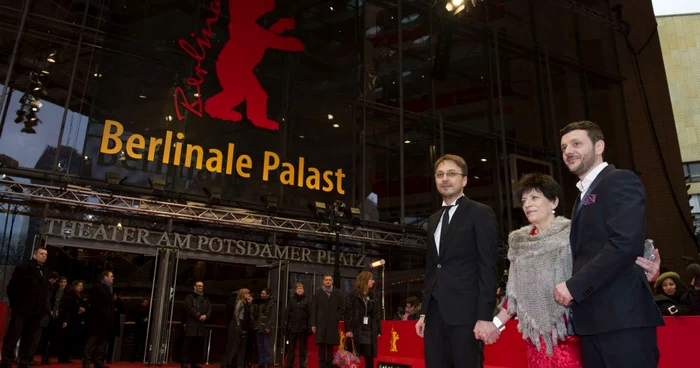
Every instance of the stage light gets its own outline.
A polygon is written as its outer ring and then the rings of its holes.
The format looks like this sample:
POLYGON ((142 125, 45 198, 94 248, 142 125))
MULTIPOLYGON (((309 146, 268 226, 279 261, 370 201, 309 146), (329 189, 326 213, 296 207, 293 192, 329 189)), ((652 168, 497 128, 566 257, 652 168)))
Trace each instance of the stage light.
POLYGON ((345 205, 345 203, 339 200, 336 200, 333 205, 334 212, 336 217, 343 217, 347 219, 349 223, 357 227, 360 223, 360 215, 361 213, 359 208, 353 208, 355 207, 350 208, 345 205))
POLYGON ((376 268, 381 267, 382 293, 382 320, 386 320, 385 311, 385 276, 384 278, 385 265, 386 263, 384 259, 380 259, 371 263, 371 268, 376 268))
POLYGON ((386 262, 384 259, 380 259, 380 260, 375 261, 371 263, 371 267, 374 268, 381 267, 379 266, 384 266, 386 262))
POLYGON ((213 187, 210 189, 204 186, 203 190, 210 200, 219 201, 222 199, 222 192, 221 188, 217 187, 213 187))
POLYGON ((315 217, 319 219, 323 219, 325 217, 327 208, 325 203, 321 202, 309 202, 308 207, 311 212, 314 216, 315 217))
POLYGON ((120 173, 114 172, 108 172, 105 174, 108 185, 120 185, 128 179, 128 177, 126 177, 122 178, 120 173))
POLYGON ((166 183, 165 179, 160 178, 156 178, 152 180, 151 178, 148 178, 149 186, 155 191, 163 191, 165 187, 166 183))
POLYGON ((49 56, 48 54, 47 61, 50 63, 54 63, 56 62, 56 58, 57 52, 55 49, 50 49, 49 52, 49 56))
POLYGON ((266 208, 269 213, 274 215, 277 211, 278 207, 278 198, 270 195, 271 196, 262 196, 260 197, 261 201, 266 208))

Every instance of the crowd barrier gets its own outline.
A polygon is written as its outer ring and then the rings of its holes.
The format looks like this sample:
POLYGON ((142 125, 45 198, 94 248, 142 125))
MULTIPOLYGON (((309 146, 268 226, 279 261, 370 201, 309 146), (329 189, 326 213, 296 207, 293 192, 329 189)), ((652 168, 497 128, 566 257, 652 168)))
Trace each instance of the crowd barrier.
MULTIPOLYGON (((378 356, 375 360, 375 366, 382 368, 424 368, 424 349, 423 340, 415 334, 415 321, 382 321, 382 334, 378 341, 378 356)), ((658 345, 661 355, 658 368, 676 368, 697 366, 697 353, 696 349, 700 340, 700 317, 665 317, 665 326, 657 328, 658 345)), ((525 349, 525 343, 517 329, 517 319, 507 323, 497 343, 485 347, 485 368, 526 368, 525 349)), ((313 334, 308 340, 308 368, 318 368, 317 349, 313 334)), ((7 306, 0 302, 0 349, 9 317, 9 310, 7 306)), ((342 347, 345 341, 342 321, 338 331, 342 347)))
POLYGON ((8 306, 2 302, 0 302, 0 349, 1 351, 2 347, 8 322, 9 322, 9 315, 10 311, 8 306))
MULTIPOLYGON (((375 366, 382 365, 378 368, 424 368, 424 349, 423 340, 415 334, 415 321, 382 321, 382 335, 378 340, 378 356, 375 360, 375 366)), ((696 349, 700 340, 700 317, 664 317, 665 325, 657 329, 658 346, 661 354, 659 368, 683 368, 698 366, 696 349)), ((527 368, 525 342, 517 329, 518 320, 508 322, 498 341, 492 345, 487 345, 484 350, 485 359, 484 368, 527 368)), ((308 368, 318 368, 317 351, 313 336, 310 336, 308 347, 309 351, 308 362, 308 368)), ((342 336, 342 322, 339 329, 339 335, 342 336)))

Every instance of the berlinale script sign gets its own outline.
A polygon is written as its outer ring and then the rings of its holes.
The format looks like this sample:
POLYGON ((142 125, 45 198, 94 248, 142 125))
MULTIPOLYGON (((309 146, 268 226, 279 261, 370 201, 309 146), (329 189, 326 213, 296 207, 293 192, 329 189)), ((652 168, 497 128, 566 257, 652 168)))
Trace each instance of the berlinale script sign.
MULTIPOLYGON (((53 236, 130 244, 157 247, 170 247, 197 252, 205 252, 222 255, 239 256, 285 260, 309 263, 326 264, 335 264, 335 253, 330 251, 290 246, 282 246, 230 239, 200 235, 173 233, 131 227, 110 225, 87 222, 72 221, 48 218, 44 226, 44 234, 53 236)), ((364 267, 365 255, 354 253, 340 253, 339 263, 346 267, 364 267)))
POLYGON ((196 41, 196 46, 184 39, 179 40, 179 46, 195 61, 194 75, 186 79, 186 83, 193 91, 194 100, 190 100, 182 87, 178 86, 174 93, 174 100, 176 115, 179 120, 183 120, 185 116, 182 108, 201 118, 204 110, 212 118, 237 122, 242 121, 242 114, 232 109, 246 101, 247 118, 257 127, 270 130, 279 130, 279 123, 267 117, 267 102, 268 96, 255 75, 254 70, 269 48, 293 52, 302 52, 306 48, 298 38, 281 36, 286 32, 295 28, 295 22, 293 18, 280 19, 268 29, 262 27, 256 22, 262 16, 273 11, 275 6, 275 0, 229 0, 229 38, 218 56, 216 63, 216 71, 222 91, 216 94, 203 103, 201 93, 201 86, 209 72, 201 66, 207 57, 207 51, 211 49, 212 25, 219 21, 221 10, 221 0, 213 0, 210 4, 211 16, 206 19, 205 27, 201 29, 200 35, 190 34, 196 41))

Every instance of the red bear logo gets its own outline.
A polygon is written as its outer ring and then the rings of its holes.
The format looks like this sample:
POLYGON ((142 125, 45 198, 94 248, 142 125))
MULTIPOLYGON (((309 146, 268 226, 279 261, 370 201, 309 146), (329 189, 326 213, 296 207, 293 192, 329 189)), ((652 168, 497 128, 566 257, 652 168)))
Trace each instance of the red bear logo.
POLYGON ((295 22, 293 18, 286 18, 280 19, 267 30, 255 22, 265 14, 274 10, 274 0, 229 0, 230 17, 229 30, 229 39, 218 56, 216 67, 219 82, 223 90, 206 101, 205 111, 213 118, 238 122, 242 119, 241 113, 232 110, 246 100, 248 117, 255 126, 266 129, 279 130, 279 122, 267 118, 267 102, 268 96, 254 73, 254 69, 262 59, 268 48, 296 52, 304 51, 305 47, 301 41, 294 37, 288 37, 280 36, 285 32, 295 28, 295 22))

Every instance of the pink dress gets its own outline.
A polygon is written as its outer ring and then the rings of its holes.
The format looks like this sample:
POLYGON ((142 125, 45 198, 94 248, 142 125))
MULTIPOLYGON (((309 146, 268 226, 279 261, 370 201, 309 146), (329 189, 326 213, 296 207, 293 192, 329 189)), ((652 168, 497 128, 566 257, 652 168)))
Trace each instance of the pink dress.
MULTIPOLYGON (((528 368, 583 368, 583 364, 581 356, 580 342, 578 336, 566 336, 564 341, 558 341, 557 346, 553 346, 553 352, 551 357, 547 355, 544 339, 540 335, 540 344, 541 350, 538 351, 536 345, 529 339, 526 340, 526 352, 528 368)), ((507 300, 502 308, 507 309, 507 300)))
MULTIPOLYGON (((544 339, 540 336, 540 342, 541 350, 538 351, 536 345, 528 338, 526 342, 526 351, 528 367, 531 368, 583 368, 583 364, 581 354, 580 341, 578 336, 566 336, 565 341, 558 341, 557 346, 553 346, 553 353, 551 357, 547 355, 544 339)), ((536 235, 536 227, 531 235, 536 235)), ((507 300, 503 307, 507 309, 507 300)), ((565 320, 568 324, 567 316, 565 315, 565 320)))

